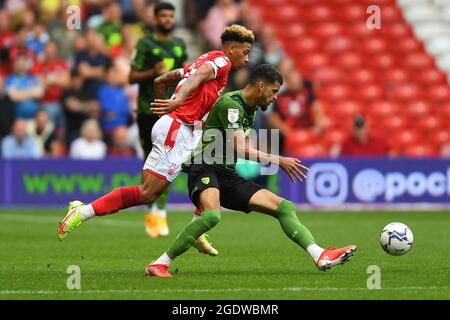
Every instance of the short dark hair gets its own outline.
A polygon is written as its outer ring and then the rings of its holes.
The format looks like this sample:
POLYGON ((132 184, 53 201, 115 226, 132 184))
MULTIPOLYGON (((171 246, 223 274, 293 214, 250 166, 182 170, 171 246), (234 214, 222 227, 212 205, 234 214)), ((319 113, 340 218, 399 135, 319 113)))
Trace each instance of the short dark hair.
POLYGON ((261 64, 254 69, 250 76, 249 83, 251 84, 255 84, 260 81, 262 81, 266 83, 267 84, 271 84, 277 82, 278 82, 282 85, 283 84, 283 80, 282 76, 278 70, 273 66, 269 64, 261 64))
POLYGON ((234 24, 233 25, 226 27, 221 35, 221 40, 223 45, 224 43, 235 41, 233 42, 248 43, 252 44, 255 40, 253 32, 245 27, 240 25, 234 24))
POLYGON ((175 7, 171 3, 165 2, 159 2, 159 3, 155 5, 154 10, 154 15, 157 16, 160 11, 163 10, 170 10, 175 11, 175 7))

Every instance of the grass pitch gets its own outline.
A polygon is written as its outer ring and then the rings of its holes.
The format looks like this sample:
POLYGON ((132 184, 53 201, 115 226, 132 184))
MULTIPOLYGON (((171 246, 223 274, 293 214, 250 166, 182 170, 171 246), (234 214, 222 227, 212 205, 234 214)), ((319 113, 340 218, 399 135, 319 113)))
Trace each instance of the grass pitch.
POLYGON ((353 243, 358 244, 358 251, 349 263, 326 272, 318 271, 307 254, 286 238, 276 220, 259 214, 224 213, 220 224, 210 233, 211 239, 220 252, 219 256, 214 258, 200 254, 193 249, 175 261, 171 270, 175 277, 170 279, 144 277, 144 267, 163 252, 191 217, 191 212, 169 213, 171 233, 167 238, 150 239, 144 232, 144 214, 136 210, 101 218, 95 218, 83 225, 61 243, 57 239, 57 225, 66 210, 0 210, 0 299, 450 299, 450 212, 307 212, 299 215, 301 221, 311 230, 319 244, 323 246, 341 246, 353 243), (400 221, 410 226, 414 234, 414 246, 406 256, 392 257, 383 252, 378 241, 380 231, 388 222, 400 221), (367 290, 368 267, 372 265, 379 266, 381 274, 381 289, 367 290), (67 289, 68 269, 71 265, 79 266, 81 273, 81 290, 67 289))

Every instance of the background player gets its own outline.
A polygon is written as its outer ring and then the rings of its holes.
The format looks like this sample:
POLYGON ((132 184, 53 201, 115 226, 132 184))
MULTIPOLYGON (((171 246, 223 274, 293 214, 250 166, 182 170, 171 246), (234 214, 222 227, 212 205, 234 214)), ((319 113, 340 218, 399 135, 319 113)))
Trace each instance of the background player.
POLYGON ((319 269, 325 270, 348 261, 355 252, 357 246, 351 245, 338 249, 324 249, 317 245, 311 233, 298 219, 295 206, 291 201, 284 199, 253 182, 238 176, 234 171, 235 163, 229 164, 229 150, 241 157, 256 159, 261 162, 275 162, 285 171, 293 182, 306 177, 303 171, 308 169, 298 159, 267 154, 251 147, 246 136, 254 122, 258 107, 264 110, 275 100, 283 80, 279 72, 271 65, 260 65, 252 73, 249 84, 242 90, 231 92, 224 95, 217 101, 204 125, 201 152, 196 152, 187 169, 189 174, 188 183, 189 192, 192 202, 202 213, 200 218, 186 226, 166 252, 146 268, 146 274, 161 277, 171 277, 168 269, 173 259, 186 252, 200 235, 210 230, 219 223, 221 216, 221 206, 233 210, 246 212, 255 211, 272 216, 277 219, 286 235, 294 242, 308 252, 319 269), (217 148, 207 147, 218 141, 226 141, 222 145, 223 154, 219 158, 217 148), (208 155, 211 149, 215 150, 215 155, 208 155))
MULTIPOLYGON (((107 215, 129 207, 144 204, 152 204, 177 176, 183 163, 188 159, 201 137, 202 118, 210 111, 214 103, 227 84, 228 74, 231 68, 240 69, 247 64, 251 47, 255 37, 252 32, 244 27, 237 25, 233 25, 226 28, 222 34, 223 51, 212 51, 204 54, 187 67, 169 72, 155 80, 156 95, 161 95, 169 89, 171 84, 179 82, 172 99, 159 99, 152 103, 154 114, 164 114, 155 124, 152 131, 153 148, 148 156, 143 169, 141 185, 130 186, 118 188, 89 204, 85 205, 79 201, 74 201, 69 204, 68 212, 65 217, 60 223, 57 236, 61 240, 85 221, 95 216, 107 215)), ((204 253, 216 255, 217 251, 211 247, 203 234, 198 240, 198 244, 204 253)), ((198 217, 194 214, 194 220, 198 217)))
MULTIPOLYGON (((181 38, 171 36, 175 26, 175 8, 171 3, 161 2, 156 5, 154 9, 155 32, 144 36, 138 41, 131 65, 131 70, 129 76, 129 83, 139 83, 139 87, 137 123, 139 128, 140 140, 146 159, 152 148, 151 133, 154 125, 160 117, 152 113, 149 107, 151 102, 155 100, 154 81, 157 77, 171 70, 182 68, 184 63, 187 59, 186 46, 181 38)), ((149 211, 146 216, 146 231, 151 237, 166 236, 169 234, 166 206, 168 198, 168 190, 165 190, 153 206, 149 207, 149 211)), ((165 94, 164 96, 157 98, 166 98, 165 94)))

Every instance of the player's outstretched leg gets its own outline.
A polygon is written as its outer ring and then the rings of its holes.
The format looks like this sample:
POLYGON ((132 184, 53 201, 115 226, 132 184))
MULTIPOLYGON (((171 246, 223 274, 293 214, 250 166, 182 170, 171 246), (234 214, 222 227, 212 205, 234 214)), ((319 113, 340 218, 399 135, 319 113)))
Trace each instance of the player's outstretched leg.
MULTIPOLYGON (((201 253, 206 254, 212 256, 216 256, 219 254, 218 250, 213 247, 211 242, 208 241, 209 235, 205 233, 198 237, 196 242, 192 245, 201 253)), ((195 212, 194 213, 192 221, 198 220, 202 214, 200 209, 196 208, 195 212)))
POLYGON ((127 208, 143 204, 152 204, 168 186, 169 182, 144 171, 143 174, 143 183, 138 186, 134 186, 120 187, 88 204, 84 204, 79 201, 74 201, 70 203, 68 212, 59 225, 58 232, 58 237, 61 241, 71 232, 81 225, 81 223, 96 216, 101 216, 111 214, 127 208))
POLYGON ((319 269, 324 271, 334 266, 345 263, 355 254, 356 246, 352 244, 342 248, 330 248, 324 249, 317 245, 310 231, 305 226, 301 224, 297 216, 295 205, 291 202, 280 197, 265 189, 262 189, 254 194, 249 203, 249 208, 253 210, 271 215, 278 219, 281 226, 285 234, 294 242, 308 252, 313 259, 316 265, 319 269))
POLYGON ((168 270, 173 260, 188 250, 188 249, 196 244, 198 238, 216 226, 219 222, 221 217, 220 210, 220 197, 219 190, 215 188, 210 188, 200 193, 200 203, 203 210, 201 216, 193 220, 185 227, 165 253, 155 261, 150 264, 146 267, 145 274, 150 276, 163 277, 171 277, 171 276, 168 270))

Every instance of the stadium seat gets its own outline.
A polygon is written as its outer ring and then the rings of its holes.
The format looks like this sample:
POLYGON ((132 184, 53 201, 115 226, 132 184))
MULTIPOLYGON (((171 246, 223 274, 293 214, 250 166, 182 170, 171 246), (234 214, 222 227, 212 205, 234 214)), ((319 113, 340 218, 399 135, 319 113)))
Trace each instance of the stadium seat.
POLYGON ((324 134, 323 140, 325 144, 329 145, 330 146, 334 144, 342 144, 346 138, 350 135, 350 127, 347 128, 349 129, 337 129, 327 130, 324 134))
POLYGON ((443 123, 441 119, 439 117, 431 115, 427 115, 418 119, 416 123, 417 127, 424 130, 428 132, 439 129, 442 127, 443 123))
POLYGON ((351 88, 348 86, 340 84, 332 84, 334 85, 329 85, 324 87, 320 92, 321 96, 322 96, 326 99, 331 100, 337 100, 341 99, 344 100, 348 99, 352 96, 353 92, 351 88))
POLYGON ((421 82, 422 85, 446 85, 447 83, 447 77, 445 73, 436 69, 425 69, 416 74, 417 79, 421 82))
POLYGON ((314 82, 324 85, 334 83, 340 81, 345 78, 343 72, 339 68, 331 66, 324 66, 320 68, 319 68, 311 73, 311 76, 314 82))
POLYGON ((388 42, 383 38, 379 37, 372 37, 374 38, 369 38, 363 41, 363 46, 366 52, 369 52, 375 55, 382 52, 385 52, 388 46, 388 42))
MULTIPOLYGON (((397 20, 393 22, 383 26, 382 29, 385 33, 383 35, 388 38, 395 39, 402 39, 406 37, 412 37, 413 35, 413 31, 411 27, 397 20)), ((384 24, 384 12, 383 10, 383 24, 384 24)))
POLYGON ((362 100, 371 101, 375 99, 381 99, 385 98, 385 92, 382 86, 375 84, 369 84, 365 85, 362 85, 355 89, 355 95, 362 100))
POLYGON ((361 68, 363 69, 356 69, 351 72, 348 76, 350 81, 354 83, 355 84, 361 84, 372 83, 376 80, 376 76, 375 72, 370 69, 366 68, 361 68))
POLYGON ((378 69, 390 69, 397 65, 397 61, 395 57, 391 54, 382 52, 380 52, 373 55, 369 58, 370 65, 378 69))
POLYGON ((434 66, 434 59, 425 53, 422 53, 418 52, 416 53, 412 53, 404 57, 404 64, 409 67, 413 69, 418 69, 433 68, 434 66))
POLYGON ((334 113, 338 113, 340 115, 344 117, 346 116, 352 118, 358 114, 361 114, 363 110, 363 106, 362 105, 359 101, 351 100, 347 100, 345 101, 341 101, 336 103, 334 107, 334 113))
POLYGON ((320 24, 312 28, 312 33, 313 31, 314 36, 322 38, 327 38, 336 36, 341 34, 344 33, 345 29, 341 23, 333 22, 325 22, 327 23, 320 24))
POLYGON ((373 102, 369 104, 369 108, 368 111, 369 113, 377 118, 385 118, 389 116, 392 116, 399 113, 401 109, 400 103, 386 100, 379 100, 377 101, 373 101, 373 102))
POLYGON ((379 78, 382 79, 388 83, 398 83, 405 82, 409 80, 412 80, 412 77, 410 73, 406 70, 402 68, 397 67, 393 67, 386 70, 384 70, 379 74, 379 78))
POLYGON ((443 129, 439 129, 431 131, 428 135, 428 139, 432 144, 436 145, 440 145, 445 144, 450 142, 450 128, 445 128, 443 129))
POLYGON ((431 109, 431 107, 430 103, 424 100, 413 100, 406 103, 404 110, 410 114, 412 116, 414 116, 418 118, 423 117, 430 113, 431 109))
MULTIPOLYGON (((359 4, 356 2, 352 2, 354 3, 344 6, 342 6, 339 11, 338 15, 341 20, 350 22, 359 21, 364 21, 365 24, 365 22, 368 16, 367 17, 366 9, 367 7, 363 4, 359 4)), ((366 28, 367 30, 367 25, 366 28)))
POLYGON ((443 54, 450 52, 450 33, 448 33, 448 34, 440 36, 436 36, 426 41, 426 47, 428 52, 434 55, 438 55, 443 54))
POLYGON ((428 144, 420 144, 418 145, 410 145, 406 146, 403 150, 404 150, 403 155, 410 157, 430 157, 438 155, 437 149, 436 146, 432 146, 428 144))
POLYGON ((450 99, 450 88, 448 85, 444 84, 445 85, 440 85, 430 86, 428 90, 427 91, 431 99, 437 102, 438 101, 449 101, 450 99))
POLYGON ((398 52, 396 53, 401 54, 401 57, 404 57, 404 55, 408 55, 413 53, 422 51, 424 47, 422 43, 414 38, 410 37, 405 38, 392 40, 390 47, 393 52, 398 52))
POLYGON ((407 100, 418 99, 424 96, 424 94, 420 86, 414 83, 400 83, 396 85, 395 86, 392 92, 392 97, 399 100, 407 100))
POLYGON ((345 52, 356 49, 358 45, 355 43, 351 37, 343 35, 344 36, 337 36, 331 37, 325 40, 324 41, 324 50, 328 52, 329 53, 333 53, 337 54, 338 53, 345 52))
POLYGON ((364 57, 360 53, 354 52, 347 52, 337 56, 335 60, 334 59, 334 64, 335 64, 344 69, 351 69, 361 67, 364 63, 364 57))

